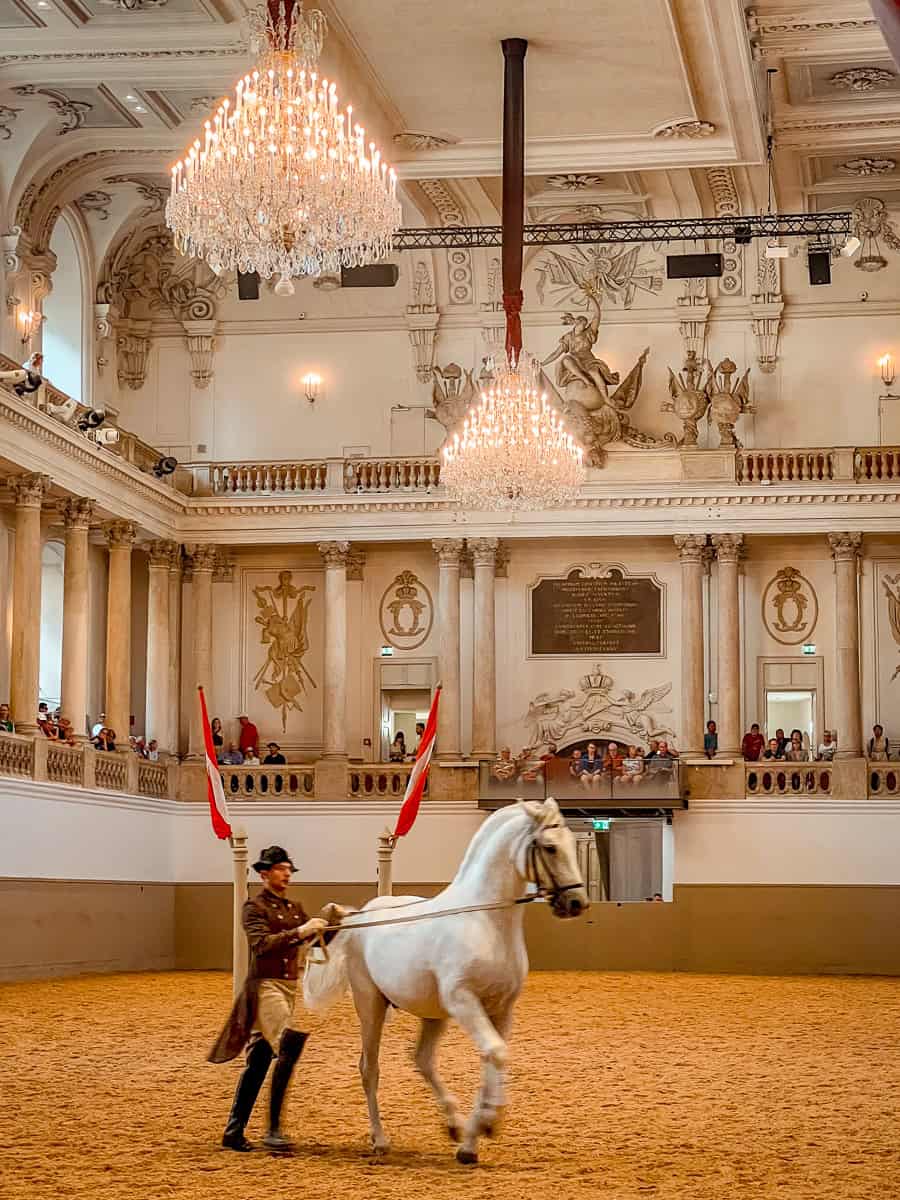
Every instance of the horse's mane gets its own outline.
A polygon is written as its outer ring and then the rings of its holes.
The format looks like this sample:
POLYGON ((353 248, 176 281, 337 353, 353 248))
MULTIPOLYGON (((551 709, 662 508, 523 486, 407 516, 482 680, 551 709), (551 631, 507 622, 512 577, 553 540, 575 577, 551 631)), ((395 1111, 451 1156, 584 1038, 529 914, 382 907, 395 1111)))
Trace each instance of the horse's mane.
POLYGON ((516 817, 523 817, 523 812, 519 805, 513 804, 496 811, 482 824, 470 842, 456 874, 457 879, 470 866, 473 859, 480 853, 486 841, 490 839, 499 827, 510 822, 516 817))

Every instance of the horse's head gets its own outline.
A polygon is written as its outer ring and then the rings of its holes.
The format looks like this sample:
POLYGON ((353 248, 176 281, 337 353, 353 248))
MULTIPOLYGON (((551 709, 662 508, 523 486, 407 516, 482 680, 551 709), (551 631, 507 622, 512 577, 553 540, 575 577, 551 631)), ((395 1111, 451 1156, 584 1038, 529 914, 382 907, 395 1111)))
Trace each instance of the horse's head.
POLYGON ((552 797, 543 802, 519 800, 519 804, 533 822, 533 828, 525 849, 525 874, 529 880, 548 896, 554 915, 561 917, 577 917, 589 907, 590 902, 578 865, 575 838, 564 822, 556 802, 552 797))

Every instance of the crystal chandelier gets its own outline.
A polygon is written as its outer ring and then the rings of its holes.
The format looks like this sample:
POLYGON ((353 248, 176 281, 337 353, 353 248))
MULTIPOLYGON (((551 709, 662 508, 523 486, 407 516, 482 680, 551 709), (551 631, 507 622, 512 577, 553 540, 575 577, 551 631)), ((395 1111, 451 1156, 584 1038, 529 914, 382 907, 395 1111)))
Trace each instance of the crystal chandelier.
POLYGON ((503 301, 506 314, 506 364, 494 373, 491 383, 467 413, 462 428, 442 448, 441 480, 450 495, 464 507, 479 511, 504 510, 536 510, 564 505, 574 499, 584 476, 583 452, 541 390, 538 362, 522 352, 521 310, 523 299, 521 285, 524 212, 524 58, 528 44, 522 39, 506 39, 502 44, 505 61, 503 159, 503 223, 502 246, 503 301))
POLYGON ((320 78, 317 69, 326 27, 324 15, 292 0, 269 0, 268 7, 250 11, 251 49, 258 56, 254 69, 237 82, 234 100, 224 99, 186 155, 172 169, 171 191, 165 217, 179 252, 205 259, 216 274, 230 268, 268 278, 279 275, 276 294, 293 294, 293 276, 315 276, 377 261, 388 253, 401 218, 394 171, 385 164, 373 142, 366 144, 364 129, 354 123, 352 107, 340 112, 335 84, 320 78))
POLYGON ((468 508, 481 511, 506 510, 535 510, 563 505, 574 497, 583 478, 583 452, 538 387, 538 366, 530 356, 522 355, 515 367, 507 365, 495 371, 492 381, 466 415, 461 433, 455 433, 442 450, 441 480, 452 497, 468 508))

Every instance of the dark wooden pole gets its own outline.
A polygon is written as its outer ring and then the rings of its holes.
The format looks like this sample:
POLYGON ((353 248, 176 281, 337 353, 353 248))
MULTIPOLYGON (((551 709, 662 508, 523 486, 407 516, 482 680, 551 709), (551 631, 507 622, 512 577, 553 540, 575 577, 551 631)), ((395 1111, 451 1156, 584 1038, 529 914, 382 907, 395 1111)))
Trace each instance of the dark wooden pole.
POLYGON ((506 351, 511 364, 517 362, 522 348, 521 310, 523 301, 522 280, 524 225, 524 62, 528 44, 525 39, 509 38, 501 42, 504 59, 504 85, 502 195, 502 267, 503 301, 506 318, 506 351))

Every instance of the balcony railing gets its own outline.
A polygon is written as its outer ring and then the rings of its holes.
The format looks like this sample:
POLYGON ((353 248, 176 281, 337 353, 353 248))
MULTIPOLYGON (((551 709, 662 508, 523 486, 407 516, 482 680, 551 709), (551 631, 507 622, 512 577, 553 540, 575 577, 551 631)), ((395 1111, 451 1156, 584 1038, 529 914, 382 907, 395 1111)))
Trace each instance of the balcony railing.
POLYGON ((234 766, 220 765, 220 773, 226 795, 249 800, 276 797, 311 798, 315 791, 315 766, 286 765, 282 766, 234 766))
POLYGON ((759 795, 832 795, 834 774, 832 765, 828 763, 793 764, 777 762, 771 767, 761 763, 745 764, 746 792, 748 796, 759 795))
POLYGON ((88 743, 73 746, 48 739, 42 734, 32 736, 3 733, 0 737, 0 775, 24 778, 70 786, 83 787, 158 798, 175 798, 178 779, 177 763, 153 762, 142 759, 130 751, 97 751, 88 743))

